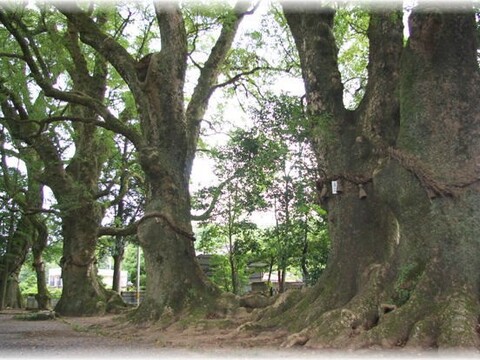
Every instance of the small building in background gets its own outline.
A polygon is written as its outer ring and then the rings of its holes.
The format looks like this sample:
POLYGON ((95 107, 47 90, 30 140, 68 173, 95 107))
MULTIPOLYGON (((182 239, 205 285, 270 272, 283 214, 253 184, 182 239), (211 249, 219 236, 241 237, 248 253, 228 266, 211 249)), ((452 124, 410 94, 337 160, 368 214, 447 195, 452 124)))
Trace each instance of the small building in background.
MULTIPOLYGON (((267 264, 262 262, 254 262, 249 264, 248 265, 248 270, 250 274, 248 283, 243 291, 244 293, 255 292, 259 292, 268 294, 271 293, 278 293, 279 289, 278 279, 276 271, 271 273, 270 283, 268 280, 268 272, 263 271, 267 266, 267 264)), ((215 271, 215 267, 212 263, 213 256, 215 255, 201 254, 196 256, 199 264, 204 273, 209 277, 211 277, 215 271)), ((292 289, 300 289, 305 285, 302 279, 295 276, 291 273, 287 271, 285 282, 285 290, 292 289)))
MULTIPOLYGON (((248 292, 254 292, 269 293, 271 288, 273 293, 278 293, 279 289, 278 277, 276 272, 272 272, 269 283, 268 278, 268 272, 258 271, 249 276, 249 285, 248 292)), ((292 289, 301 289, 304 285, 303 280, 297 277, 292 274, 287 272, 285 283, 285 290, 292 289)))
MULTIPOLYGON (((62 288, 63 286, 61 275, 61 268, 53 268, 48 270, 48 286, 56 288, 62 288)), ((113 280, 113 269, 98 269, 98 275, 102 280, 103 284, 108 288, 112 288, 113 280)), ((126 289, 128 284, 128 276, 127 271, 121 271, 120 280, 120 289, 126 289)))

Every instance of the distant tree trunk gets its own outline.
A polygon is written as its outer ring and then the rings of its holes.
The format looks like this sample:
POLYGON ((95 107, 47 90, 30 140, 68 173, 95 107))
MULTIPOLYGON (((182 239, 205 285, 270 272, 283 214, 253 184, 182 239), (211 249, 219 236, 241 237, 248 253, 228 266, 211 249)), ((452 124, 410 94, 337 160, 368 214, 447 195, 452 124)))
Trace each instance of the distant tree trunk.
POLYGON ((230 274, 231 274, 230 278, 232 287, 232 291, 234 294, 238 294, 239 289, 238 288, 238 271, 236 263, 234 254, 229 254, 230 274))
POLYGON ((63 289, 61 297, 55 308, 58 313, 69 316, 86 316, 106 313, 107 294, 97 275, 95 252, 97 241, 97 234, 102 215, 99 209, 95 209, 90 202, 87 206, 68 212, 62 213, 63 255, 61 261, 63 289))
POLYGON ((273 289, 272 286, 271 277, 273 272, 273 268, 275 260, 276 259, 272 256, 269 263, 268 275, 267 280, 267 284, 271 290, 273 289))
POLYGON ((300 263, 302 271, 302 278, 305 285, 306 287, 309 283, 309 281, 310 275, 307 266, 307 257, 309 249, 308 242, 308 228, 307 219, 305 219, 303 233, 303 245, 301 258, 300 263))
MULTIPOLYGON (((5 305, 5 297, 7 293, 6 281, 11 282, 19 272, 24 262, 31 246, 34 254, 34 266, 41 261, 41 254, 43 250, 47 245, 48 234, 44 219, 41 214, 31 213, 31 209, 40 209, 43 204, 43 187, 38 181, 41 171, 41 164, 37 155, 33 149, 25 148, 18 144, 18 140, 14 136, 14 141, 18 146, 20 157, 24 162, 27 170, 27 187, 24 192, 25 196, 22 198, 16 197, 19 208, 19 220, 17 214, 12 212, 10 220, 8 241, 7 239, 6 253, 0 259, 0 309, 5 305)), ((8 171, 6 171, 6 164, 2 164, 5 179, 4 182, 7 192, 13 194, 15 190, 11 189, 12 183, 12 179, 8 179, 8 171)), ((37 281, 43 282, 43 286, 39 283, 39 294, 48 295, 45 282, 45 276, 37 273, 37 281)), ((2 103, 2 109, 5 114, 12 115, 9 107, 6 103, 2 103)), ((13 299, 17 290, 13 287, 9 296, 13 299)), ((14 303, 21 303, 16 300, 10 300, 14 303)), ((13 286, 18 288, 18 284, 12 283, 13 286)), ((15 121, 15 115, 9 121, 15 121)))
POLYGON ((285 268, 279 268, 277 274, 278 288, 278 292, 280 293, 284 293, 286 289, 285 288, 285 282, 286 276, 285 278, 286 272, 285 268))
POLYGON ((123 245, 123 240, 118 238, 114 241, 116 241, 116 246, 115 253, 113 256, 113 283, 112 290, 120 293, 121 289, 122 266, 123 256, 125 252, 125 249, 123 245))
POLYGON ((19 275, 19 269, 18 272, 11 274, 9 278, 7 283, 6 298, 6 307, 13 309, 20 309, 25 307, 24 300, 20 290, 18 277, 19 275))
MULTIPOLYGON (((336 61, 335 42, 332 35, 333 11, 325 8, 316 11, 286 7, 285 14, 299 50, 311 117, 316 130, 312 139, 324 178, 320 182, 328 191, 323 201, 329 212, 329 229, 332 240, 332 251, 327 268, 317 284, 289 314, 282 313, 281 322, 295 322, 302 335, 289 338, 286 345, 297 343, 299 338, 306 345, 321 347, 409 346, 416 347, 478 347, 479 267, 480 206, 478 159, 480 155, 478 136, 480 129, 479 76, 476 58, 475 22, 472 10, 452 13, 441 10, 431 12, 414 9, 410 22, 410 39, 407 47, 403 50, 401 12, 372 12, 368 34, 370 42, 369 81, 365 96, 357 110, 350 112, 342 107, 342 87, 336 61), (330 187, 333 180, 341 181, 342 192, 334 195, 330 187)), ((263 318, 266 323, 279 320, 272 310, 263 318)))
POLYGON ((7 307, 21 307, 22 301, 20 291, 18 285, 18 275, 27 255, 29 248, 31 245, 31 240, 34 235, 34 230, 27 216, 22 215, 19 221, 15 225, 15 214, 12 213, 10 232, 6 249, 6 253, 0 258, 0 309, 7 307))
MULTIPOLYGON (((121 288, 121 270, 125 249, 124 240, 124 236, 117 235, 115 237, 115 241, 113 257, 114 262, 113 275, 113 279, 112 290, 120 294, 121 288)), ((116 213, 116 217, 119 221, 123 221, 124 209, 124 202, 121 200, 118 205, 116 213)))
POLYGON ((51 298, 47 286, 47 278, 46 273, 45 264, 43 260, 43 250, 47 247, 48 235, 48 231, 45 224, 42 222, 36 222, 35 226, 38 232, 36 238, 33 243, 32 247, 33 259, 33 265, 36 273, 37 281, 37 293, 35 297, 37 301, 39 309, 51 309, 51 298))

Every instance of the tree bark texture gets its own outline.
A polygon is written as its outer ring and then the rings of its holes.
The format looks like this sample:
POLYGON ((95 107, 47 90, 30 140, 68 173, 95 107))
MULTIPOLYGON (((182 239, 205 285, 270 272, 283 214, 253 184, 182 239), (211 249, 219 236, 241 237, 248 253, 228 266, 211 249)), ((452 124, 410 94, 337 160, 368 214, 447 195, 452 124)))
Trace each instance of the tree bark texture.
POLYGON ((346 111, 342 103, 342 91, 332 30, 334 14, 331 9, 319 8, 306 12, 300 7, 285 8, 285 14, 299 51, 314 135, 312 139, 319 163, 322 204, 327 208, 332 251, 327 268, 315 287, 297 303, 285 299, 274 309, 266 310, 261 321, 265 324, 285 323, 296 333, 286 340, 285 345, 302 344, 317 347, 455 347, 478 347, 479 280, 478 259, 480 229, 479 180, 480 82, 476 51, 475 19, 472 10, 454 11, 417 7, 410 17, 410 38, 403 48, 401 11, 371 11, 368 34, 370 45, 368 72, 369 83, 363 100, 355 111, 346 111), (334 195, 330 185, 335 179, 341 191, 334 195))
MULTIPOLYGON (((44 77, 42 57, 26 24, 22 23, 21 17, 17 17, 2 8, 0 20, 18 44, 19 50, 28 66, 31 75, 42 89, 45 96, 60 99, 69 103, 68 112, 73 117, 89 119, 90 123, 79 122, 72 124, 74 132, 75 154, 66 167, 54 139, 47 132, 39 131, 31 117, 30 110, 21 97, 5 88, 9 101, 1 106, 7 117, 10 132, 15 139, 25 142, 36 151, 43 165, 43 173, 39 180, 51 188, 57 201, 62 221, 63 248, 62 267, 63 288, 62 296, 55 310, 63 315, 91 315, 105 312, 108 295, 98 281, 95 271, 95 248, 98 232, 104 209, 97 201, 98 181, 102 165, 108 153, 100 132, 91 122, 98 114, 91 107, 102 103, 105 95, 107 70, 105 60, 96 55, 92 72, 85 56, 82 52, 78 34, 73 24, 69 22, 65 34, 55 34, 63 41, 70 58, 66 60, 67 68, 73 84, 73 92, 62 92, 52 87, 51 79, 44 77), (86 97, 88 101, 75 101, 86 97), (31 53, 34 46, 35 58, 31 53)), ((100 15, 96 21, 100 23, 104 20, 100 15)))
MULTIPOLYGON (((124 252, 123 244, 122 243, 121 251, 113 255, 114 264, 113 267, 114 267, 113 271, 113 279, 112 290, 118 293, 122 292, 121 291, 121 269, 123 260, 124 252)), ((118 239, 115 241, 119 241, 118 239)), ((118 252, 119 248, 117 248, 118 252)))
POLYGON ((138 150, 140 163, 145 174, 148 190, 145 214, 138 227, 139 241, 144 251, 147 276, 147 287, 145 297, 135 316, 137 320, 155 320, 164 315, 177 314, 187 307, 201 308, 208 312, 219 292, 204 276, 195 258, 190 210, 189 180, 198 139, 201 121, 216 83, 220 67, 227 55, 239 24, 248 6, 247 2, 240 2, 225 20, 219 37, 200 73, 199 79, 188 105, 185 108, 184 95, 185 74, 187 63, 187 39, 183 16, 177 3, 155 3, 155 10, 160 31, 162 48, 160 52, 150 54, 137 61, 119 44, 102 32, 86 14, 56 5, 65 16, 73 22, 80 32, 82 41, 90 45, 107 59, 117 70, 131 90, 136 102, 142 132, 134 130, 124 131, 138 150))
POLYGON ((7 282, 5 298, 5 307, 13 309, 21 309, 25 307, 25 303, 20 290, 19 284, 19 280, 18 278, 20 269, 16 272, 11 274, 7 282))
POLYGON ((39 221, 34 224, 37 230, 37 235, 32 245, 33 261, 33 266, 35 270, 37 279, 37 293, 35 297, 37 301, 38 307, 41 310, 51 309, 51 298, 47 286, 47 278, 45 264, 43 258, 43 252, 47 246, 48 242, 48 230, 44 222, 39 221))
POLYGON ((35 235, 35 230, 31 222, 29 221, 28 216, 22 215, 20 219, 10 234, 6 247, 6 252, 0 258, 0 309, 11 306, 21 303, 20 299, 21 295, 18 286, 18 275, 27 255, 33 239, 35 235))

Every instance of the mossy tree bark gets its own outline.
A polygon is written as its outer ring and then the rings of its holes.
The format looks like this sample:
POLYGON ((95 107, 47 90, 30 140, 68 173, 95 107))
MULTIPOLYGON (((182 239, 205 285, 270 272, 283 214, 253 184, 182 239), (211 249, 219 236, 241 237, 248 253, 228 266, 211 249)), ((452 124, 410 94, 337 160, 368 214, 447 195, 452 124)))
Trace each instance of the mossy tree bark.
MULTIPOLYGON (((97 273, 95 252, 98 238, 98 233, 104 214, 104 207, 96 200, 99 193, 98 180, 109 150, 105 147, 102 136, 108 136, 94 125, 75 121, 72 125, 75 132, 75 154, 65 169, 58 169, 54 172, 45 172, 45 180, 52 189, 59 205, 62 222, 63 252, 61 261, 63 286, 62 295, 54 310, 61 314, 70 316, 103 314, 107 309, 108 294, 99 280, 97 273)), ((107 63, 102 57, 96 56, 93 73, 89 71, 86 59, 80 48, 79 36, 73 24, 69 23, 69 29, 66 40, 66 46, 73 60, 73 66, 70 72, 75 90, 102 102, 105 96, 107 72, 107 63)), ((72 116, 87 119, 96 118, 95 112, 85 106, 70 104, 72 116)), ((45 158, 44 162, 53 162, 52 159, 45 158)), ((100 23, 106 20, 100 17, 100 23)))
POLYGON ((0 310, 9 307, 16 308, 21 307, 22 300, 18 285, 18 275, 24 262, 33 238, 35 230, 31 223, 25 215, 21 216, 19 221, 15 221, 16 214, 12 213, 12 217, 10 220, 12 224, 10 228, 9 237, 6 246, 6 251, 0 258, 0 310))
POLYGON ((480 193, 480 145, 478 138, 480 131, 480 79, 477 59, 476 26, 473 11, 466 6, 449 12, 421 7, 413 13, 410 19, 411 38, 402 56, 400 85, 401 123, 395 148, 390 150, 391 155, 381 167, 376 180, 379 194, 392 210, 399 224, 401 237, 394 261, 396 268, 393 293, 399 298, 399 309, 385 317, 384 323, 365 337, 371 343, 383 342, 387 344, 406 343, 411 346, 458 347, 479 347, 478 326, 480 275, 478 271, 480 261, 476 255, 480 249, 479 237, 480 193), (403 190, 394 191, 397 183, 403 190))
POLYGON ((5 300, 5 304, 7 308, 16 309, 21 309, 25 307, 25 302, 22 296, 19 285, 19 275, 20 269, 17 269, 17 271, 11 274, 8 279, 6 289, 5 300))
MULTIPOLYGON (((54 131, 45 131, 51 119, 36 120, 47 115, 36 113, 29 100, 24 99, 12 89, 5 86, 1 88, 9 100, 2 105, 12 137, 27 144, 35 150, 43 167, 43 173, 35 179, 50 187, 53 192, 58 204, 59 215, 62 220, 63 256, 61 261, 63 284, 62 296, 55 310, 63 315, 91 315, 105 313, 110 294, 105 290, 97 278, 95 264, 95 251, 100 223, 103 217, 104 209, 98 200, 100 193, 98 183, 102 165, 108 155, 108 149, 105 145, 105 133, 92 124, 98 114, 87 106, 71 100, 68 94, 83 94, 78 96, 88 97, 91 103, 101 104, 105 96, 107 71, 105 60, 99 56, 94 56, 94 63, 90 64, 82 50, 77 31, 71 23, 63 34, 51 30, 58 41, 63 41, 67 55, 64 60, 73 84, 73 92, 63 92, 54 88, 49 77, 45 75, 48 69, 37 44, 21 18, 2 9, 0 20, 16 41, 23 60, 28 66, 29 74, 42 89, 43 94, 69 103, 66 114, 62 119, 76 119, 72 125, 74 136, 75 153, 66 166, 58 140, 54 131)), ((99 27, 105 19, 100 15, 97 19, 99 27)))
POLYGON ((288 323, 291 329, 298 332, 286 341, 286 346, 298 343, 317 347, 414 346, 424 347, 479 346, 477 329, 479 308, 478 239, 480 234, 479 215, 479 143, 473 139, 479 132, 479 85, 475 38, 475 19, 471 9, 455 12, 437 9, 416 8, 411 15, 409 44, 403 49, 401 14, 397 11, 371 12, 368 35, 370 43, 367 90, 360 106, 353 112, 346 111, 342 104, 342 90, 336 57, 335 41, 332 35, 333 11, 323 8, 305 11, 300 7, 285 7, 285 14, 299 51, 314 134, 312 139, 324 178, 320 180, 324 204, 328 208, 333 250, 327 269, 316 286, 299 302, 286 300, 263 313, 262 324, 288 323), (328 194, 330 180, 342 180, 343 191, 337 195, 328 194))
POLYGON ((189 102, 185 107, 184 91, 187 57, 187 34, 181 10, 177 3, 155 3, 155 11, 160 32, 162 49, 137 61, 120 44, 100 30, 86 13, 79 10, 74 12, 71 7, 56 6, 80 31, 82 41, 91 46, 106 58, 118 72, 129 87, 135 99, 141 127, 140 132, 110 116, 104 116, 106 126, 112 126, 130 140, 136 148, 142 168, 145 174, 148 190, 145 213, 138 226, 138 239, 144 251, 147 275, 147 287, 145 298, 135 316, 137 320, 155 320, 163 316, 176 315, 188 307, 205 311, 215 311, 219 290, 207 281, 196 260, 194 251, 190 209, 189 179, 197 145, 202 118, 215 87, 220 69, 229 51, 239 24, 248 8, 248 2, 240 2, 225 16, 220 34, 208 58, 201 68, 199 79, 189 102))
POLYGON ((43 258, 43 253, 48 244, 48 230, 44 222, 38 222, 34 225, 37 229, 37 235, 32 245, 33 261, 33 266, 35 270, 37 279, 37 293, 35 297, 39 308, 44 310, 51 309, 51 297, 47 285, 47 277, 45 265, 43 258))
MULTIPOLYGON (((26 166, 26 188, 22 183, 18 183, 17 176, 12 176, 2 147, 1 151, 1 163, 3 188, 12 201, 12 206, 9 221, 3 225, 8 229, 4 251, 0 257, 0 310, 4 307, 21 307, 23 302, 18 284, 18 275, 26 259, 29 249, 37 244, 40 237, 47 234, 44 217, 36 212, 41 208, 43 201, 43 189, 36 179, 41 171, 37 155, 33 150, 19 146, 18 142, 13 139, 18 151, 19 159, 23 160, 26 166), (45 230, 42 234, 41 229, 45 230)), ((5 100, 1 105, 2 110, 6 115, 10 115, 10 109, 5 100)))

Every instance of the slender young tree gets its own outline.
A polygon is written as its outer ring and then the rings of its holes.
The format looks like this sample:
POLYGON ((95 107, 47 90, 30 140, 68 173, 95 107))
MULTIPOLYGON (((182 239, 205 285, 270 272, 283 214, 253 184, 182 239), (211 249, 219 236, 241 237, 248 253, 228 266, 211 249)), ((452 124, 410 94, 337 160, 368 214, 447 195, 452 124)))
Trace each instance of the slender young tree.
POLYGON ((299 332, 287 340, 286 345, 298 343, 321 347, 409 346, 416 347, 478 347, 479 278, 478 239, 480 234, 479 215, 479 101, 480 88, 475 17, 471 4, 462 4, 456 9, 445 9, 420 3, 410 15, 408 43, 404 46, 401 8, 369 10, 369 46, 368 81, 362 101, 355 110, 347 110, 343 104, 343 86, 338 64, 336 43, 333 33, 335 10, 320 4, 287 4, 284 11, 300 56, 312 128, 311 138, 323 176, 319 181, 320 194, 329 214, 329 230, 332 240, 332 252, 327 268, 314 289, 286 314, 289 302, 265 313, 263 318, 266 323, 287 322, 299 332), (333 194, 332 181, 337 181, 337 193, 333 194), (281 318, 274 315, 282 311, 281 318))

